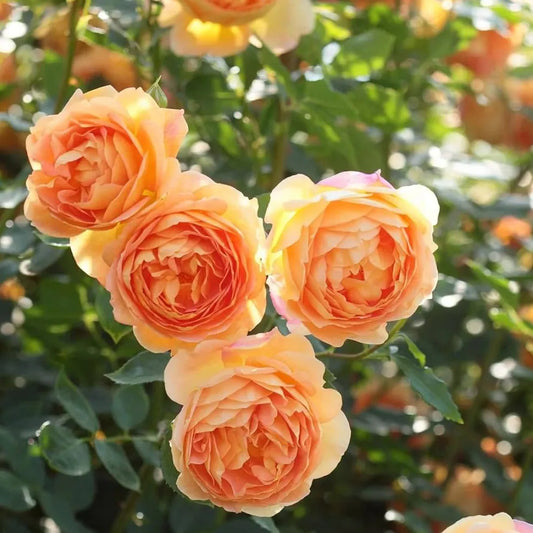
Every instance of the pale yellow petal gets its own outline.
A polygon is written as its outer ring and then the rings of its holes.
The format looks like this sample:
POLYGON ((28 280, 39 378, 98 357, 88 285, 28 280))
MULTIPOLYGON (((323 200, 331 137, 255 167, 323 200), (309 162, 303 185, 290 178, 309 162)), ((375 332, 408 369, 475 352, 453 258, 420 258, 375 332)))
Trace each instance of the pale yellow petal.
POLYGON ((351 430, 347 418, 341 410, 335 418, 326 423, 321 425, 322 429, 322 437, 319 446, 320 459, 317 467, 313 474, 313 478, 319 478, 330 474, 337 466, 348 447, 351 436, 351 430))
POLYGON ((106 278, 109 271, 109 266, 104 260, 104 248, 117 239, 118 228, 114 227, 109 230, 99 231, 85 231, 78 235, 71 237, 70 242, 71 250, 74 258, 80 269, 90 276, 96 278, 101 284, 105 286, 106 278))
POLYGON ((315 24, 315 17, 311 0, 278 0, 274 6, 261 18, 255 21, 250 24, 253 31, 261 41, 263 41, 275 54, 280 54, 295 48, 297 46, 301 36, 312 32, 315 24))
POLYGON ((183 8, 179 2, 175 0, 163 0, 163 5, 162 9, 158 18, 158 22, 160 26, 165 27, 172 26, 175 20, 179 16, 183 9, 183 8))
POLYGON ((397 191, 398 195, 413 205, 413 208, 417 210, 433 225, 437 225, 440 207, 436 196, 430 189, 422 185, 411 185, 409 186, 400 187, 397 191))

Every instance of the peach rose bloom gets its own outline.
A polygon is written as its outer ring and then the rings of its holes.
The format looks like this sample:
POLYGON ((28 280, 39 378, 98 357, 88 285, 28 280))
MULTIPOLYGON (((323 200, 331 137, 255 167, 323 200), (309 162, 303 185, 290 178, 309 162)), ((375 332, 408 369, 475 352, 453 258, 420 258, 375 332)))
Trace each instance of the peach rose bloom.
POLYGON ((481 515, 473 516, 461 519, 454 524, 445 529, 443 533, 533 533, 533 525, 518 520, 514 520, 508 515, 502 512, 495 515, 481 515))
POLYGON ((433 226, 437 221, 439 207, 435 195, 423 185, 413 185, 395 189, 377 173, 343 172, 315 184, 305 175, 295 175, 284 180, 273 190, 265 219, 272 227, 267 243, 267 274, 273 302, 278 312, 287 319, 290 331, 313 335, 334 346, 340 346, 348 339, 366 343, 382 343, 387 339, 386 322, 409 317, 423 300, 431 296, 437 280, 437 270, 433 253, 436 247, 432 239, 433 226))
POLYGON ((154 352, 163 352, 207 340, 216 339, 228 343, 240 338, 258 324, 264 313, 266 302, 265 274, 262 259, 265 238, 262 222, 257 215, 257 199, 250 200, 233 187, 213 182, 210 178, 196 172, 180 173, 178 160, 168 159, 165 179, 170 188, 163 197, 129 222, 107 232, 87 232, 71 240, 72 253, 81 269, 97 278, 110 293, 115 319, 119 322, 133 326, 133 331, 140 344, 154 352))
POLYGON ((163 0, 163 9, 159 18, 159 24, 164 27, 171 27, 170 38, 170 48, 176 55, 203 55, 226 56, 235 54, 244 50, 248 45, 249 40, 262 41, 278 55, 296 47, 301 36, 310 33, 314 27, 314 15, 311 0, 163 0))
POLYGON ((295 334, 283 337, 277 329, 268 333, 245 337, 233 345, 217 349, 205 349, 199 353, 181 352, 171 359, 165 370, 165 387, 170 399, 185 405, 173 423, 173 431, 170 443, 174 464, 180 473, 177 482, 178 488, 193 500, 208 500, 228 511, 243 512, 258 516, 271 516, 306 496, 314 479, 327 475, 336 467, 348 446, 350 438, 349 424, 341 409, 341 396, 337 391, 324 387, 324 365, 315 357, 312 345, 305 337, 295 334))
POLYGON ((27 139, 26 147, 33 171, 27 180, 29 194, 24 207, 25 216, 41 231, 49 235, 61 237, 72 237, 86 230, 106 230, 132 217, 153 200, 162 184, 166 158, 175 156, 188 128, 182 110, 162 109, 144 90, 130 88, 118 92, 109 85, 83 94, 81 90, 77 90, 60 113, 39 119, 27 139))

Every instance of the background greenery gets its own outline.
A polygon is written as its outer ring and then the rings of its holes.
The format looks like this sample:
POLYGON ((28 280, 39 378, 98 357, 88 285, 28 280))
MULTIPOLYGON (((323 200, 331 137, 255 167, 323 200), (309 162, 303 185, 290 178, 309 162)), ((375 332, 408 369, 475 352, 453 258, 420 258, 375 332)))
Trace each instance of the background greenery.
MULTIPOLYGON (((158 1, 112 0, 75 1, 86 10, 81 18, 63 2, 28 0, 0 8, 0 219, 0 529, 6 533, 63 532, 281 533, 344 532, 438 532, 462 515, 505 511, 533 522, 533 388, 533 304, 531 217, 532 114, 533 37, 526 31, 533 18, 530 3, 498 0, 458 3, 442 27, 421 27, 416 2, 366 2, 356 7, 346 2, 316 3, 317 27, 294 51, 278 58, 266 49, 250 48, 230 58, 180 58, 167 51, 164 32, 156 26, 158 1), (176 478, 168 452, 168 427, 178 407, 165 397, 161 378, 168 355, 144 353, 127 327, 113 321, 107 293, 77 269, 65 242, 36 233, 21 214, 29 168, 23 142, 31 122, 60 108, 76 86, 85 90, 109 83, 120 89, 132 85, 148 88, 159 75, 170 106, 184 108, 190 131, 178 157, 184 168, 194 168, 258 198, 264 210, 271 187, 288 174, 305 173, 315 180, 345 170, 375 171, 378 167, 395 186, 421 182, 437 192, 442 210, 436 233, 440 278, 433 300, 425 303, 404 328, 410 340, 400 337, 365 360, 325 357, 331 383, 341 392, 354 434, 348 451, 334 474, 315 482, 310 496, 271 519, 253 519, 190 502, 170 488, 176 478), (496 69, 498 47, 485 50, 493 71, 483 78, 448 59, 459 49, 465 49, 480 30, 494 29, 505 37, 518 23, 526 25, 512 61, 496 69), (512 123, 500 120, 501 104, 521 120, 518 140, 507 140, 512 123), (509 83, 523 84, 526 97, 514 102, 506 92, 509 83), (465 424, 444 418, 460 419, 438 376, 447 385, 465 424), (478 92, 477 107, 465 112, 465 98, 478 92), (429 406, 408 386, 404 372, 414 387, 443 412, 429 406), (67 40, 69 24, 74 28, 73 39, 67 40)), ((270 307, 265 321, 283 326, 270 307)), ((354 354, 362 348, 351 342, 341 352, 354 354)), ((328 349, 316 341, 317 352, 328 349)))

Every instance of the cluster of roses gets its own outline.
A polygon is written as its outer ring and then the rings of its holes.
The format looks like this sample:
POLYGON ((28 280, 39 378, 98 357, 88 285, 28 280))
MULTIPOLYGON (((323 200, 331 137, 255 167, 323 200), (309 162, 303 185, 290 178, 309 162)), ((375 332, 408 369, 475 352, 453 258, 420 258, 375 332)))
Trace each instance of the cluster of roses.
POLYGON ((27 140, 27 149, 33 170, 29 178, 25 214, 39 230, 51 236, 68 237, 77 265, 108 289, 116 321, 131 325, 138 342, 155 353, 170 350, 172 357, 165 371, 165 387, 170 398, 184 407, 173 423, 171 446, 180 489, 192 499, 209 500, 227 510, 269 516, 308 494, 312 480, 332 472, 347 448, 351 432, 337 391, 324 387, 324 365, 316 357, 307 334, 338 347, 347 339, 376 344, 387 339, 386 322, 408 317, 433 290, 437 278, 432 231, 438 212, 436 197, 420 184, 395 189, 377 173, 344 172, 315 184, 303 175, 290 176, 274 188, 264 220, 272 226, 267 239, 256 199, 249 199, 231 186, 217 183, 201 173, 181 170, 176 155, 188 128, 181 110, 161 108, 144 90, 103 87, 84 94, 78 90, 59 114, 40 118, 27 140), (247 336, 265 314, 267 278, 274 307, 286 320, 291 333, 284 336, 278 330, 247 336))

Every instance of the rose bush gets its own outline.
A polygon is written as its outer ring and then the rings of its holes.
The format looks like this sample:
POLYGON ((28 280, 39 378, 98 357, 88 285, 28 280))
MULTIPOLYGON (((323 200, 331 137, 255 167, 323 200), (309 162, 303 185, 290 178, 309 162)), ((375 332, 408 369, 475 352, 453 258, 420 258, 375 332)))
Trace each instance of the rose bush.
POLYGON ((508 515, 502 512, 495 515, 484 515, 472 516, 461 519, 456 523, 445 529, 443 533, 476 533, 481 531, 489 533, 533 533, 533 525, 519 520, 514 520, 508 515))
POLYGON ((56 237, 71 237, 87 230, 105 230, 130 218, 153 200, 161 186, 167 157, 175 157, 187 130, 182 110, 160 108, 152 98, 141 89, 130 88, 119 92, 109 86, 84 93, 78 89, 59 114, 42 117, 31 130, 27 140, 27 151, 33 170, 27 180, 29 194, 24 207, 25 216, 42 232, 56 237))
POLYGON ((432 227, 436 223, 439 207, 434 194, 427 188, 417 185, 395 189, 376 172, 369 175, 357 172, 343 172, 315 184, 306 176, 298 175, 285 179, 273 190, 264 220, 273 225, 268 238, 267 274, 273 302, 279 313, 288 319, 288 326, 293 331, 310 333, 334 346, 340 346, 348 339, 371 343, 381 343, 387 338, 386 323, 410 316, 424 299, 430 297, 437 280, 437 271, 433 253, 436 247, 432 239, 432 227))
POLYGON ((283 53, 296 47, 301 36, 310 33, 314 26, 314 16, 311 0, 248 0, 242 1, 232 0, 228 1, 214 0, 163 0, 164 7, 159 19, 160 26, 171 27, 170 38, 170 47, 177 55, 203 55, 228 56, 244 50, 253 36, 257 37, 276 53, 283 53))
POLYGON ((209 500, 229 511, 244 512, 259 516, 271 516, 287 505, 297 502, 308 494, 312 480, 327 475, 335 468, 349 443, 350 431, 347 419, 341 410, 341 396, 336 390, 323 388, 324 365, 315 357, 311 343, 301 335, 292 334, 284 337, 276 329, 268 333, 246 337, 233 345, 220 349, 208 348, 195 353, 180 351, 170 360, 165 371, 165 386, 169 398, 185 406, 174 421, 171 443, 173 462, 180 473, 176 485, 193 500, 209 500))
POLYGON ((264 232, 261 220, 257 216, 257 200, 250 200, 231 186, 216 183, 206 176, 192 171, 180 173, 178 161, 168 159, 165 177, 168 189, 162 198, 130 222, 108 232, 87 232, 73 239, 71 244, 74 257, 82 269, 99 280, 110 292, 116 321, 131 325, 139 342, 149 350, 160 352, 209 339, 216 339, 231 342, 250 331, 262 318, 265 307, 265 276, 261 256, 264 252, 264 232))

